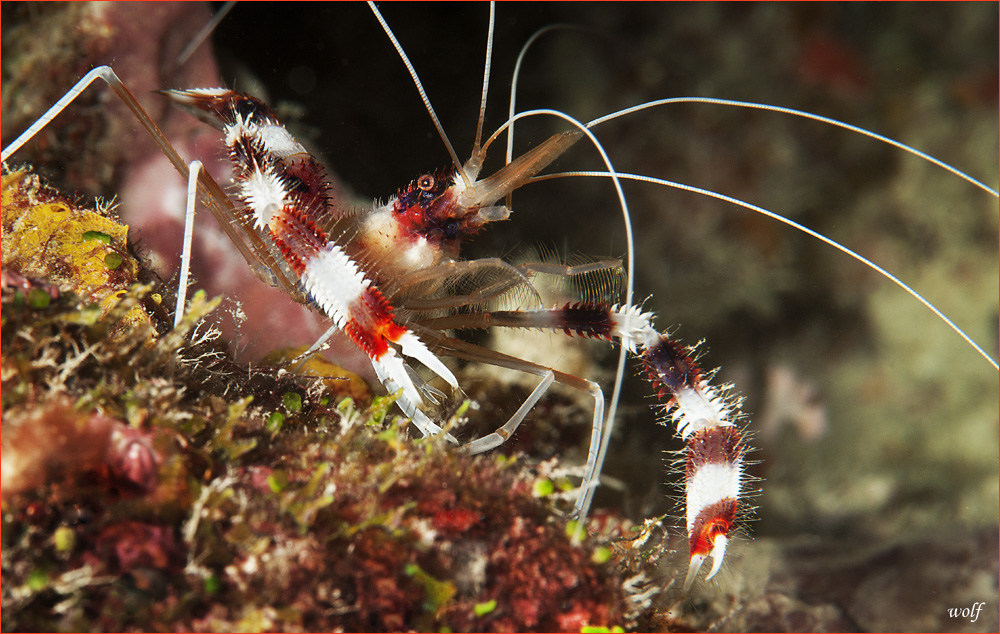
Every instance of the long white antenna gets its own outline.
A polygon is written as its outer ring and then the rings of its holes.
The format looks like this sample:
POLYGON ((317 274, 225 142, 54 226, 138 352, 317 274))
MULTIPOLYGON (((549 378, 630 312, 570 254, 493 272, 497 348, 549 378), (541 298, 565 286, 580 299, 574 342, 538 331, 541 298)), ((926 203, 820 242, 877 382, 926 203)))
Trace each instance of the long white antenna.
POLYGON ((218 25, 236 4, 235 0, 231 0, 223 4, 214 15, 198 32, 179 55, 176 60, 176 64, 180 66, 184 65, 190 57, 211 34, 218 25))
POLYGON ((535 32, 522 47, 518 55, 512 77, 508 110, 508 119, 510 122, 507 132, 507 143, 505 164, 509 164, 513 159, 513 151, 514 119, 516 103, 516 96, 519 77, 523 61, 530 47, 543 35, 554 30, 565 29, 577 29, 582 28, 574 25, 557 24, 544 27, 535 32))
POLYGON ((484 70, 484 74, 480 108, 475 139, 470 161, 475 163, 476 168, 481 167, 483 157, 480 156, 480 149, 486 109, 490 74, 492 66, 492 54, 495 24, 495 2, 490 1, 490 13, 484 70))
POLYGON ((367 3, 398 53, 407 69, 440 137, 444 143, 455 166, 468 188, 472 185, 454 148, 443 128, 437 115, 411 62, 392 31, 373 1, 369 0, 367 3))
POLYGON ((854 132, 882 142, 907 152, 942 168, 996 197, 1000 197, 1000 193, 964 172, 934 157, 908 145, 877 133, 839 120, 791 108, 760 103, 705 97, 681 97, 656 100, 614 112, 593 120, 587 124, 588 129, 610 120, 643 110, 663 105, 686 103, 697 103, 719 105, 761 110, 791 115, 824 123, 854 132))
POLYGON ((691 192, 714 198, 745 208, 790 226, 840 251, 875 271, 905 291, 922 304, 947 325, 997 370, 1000 370, 1000 364, 994 359, 976 342, 933 304, 910 286, 881 266, 840 243, 795 221, 761 207, 717 192, 677 182, 641 175, 617 172, 611 174, 606 172, 579 171, 549 174, 532 178, 530 182, 536 182, 558 178, 571 177, 597 177, 612 178, 617 185, 618 180, 631 180, 650 183, 691 192))
MULTIPOLYGON (((619 199, 619 204, 623 214, 626 233, 626 276, 625 305, 632 306, 634 291, 634 240, 630 214, 624 193, 608 154, 595 136, 581 122, 562 112, 549 109, 538 109, 518 113, 510 119, 489 138, 488 144, 500 134, 510 125, 521 118, 540 115, 557 117, 566 121, 583 132, 600 155, 608 171, 601 174, 607 174, 612 181, 619 199)), ((616 381, 607 412, 603 433, 596 456, 588 456, 589 467, 583 477, 583 491, 577 503, 577 513, 578 527, 573 539, 578 539, 582 533, 586 518, 603 464, 614 425, 617 406, 621 391, 621 382, 616 381)), ((619 376, 623 373, 628 351, 623 345, 620 350, 617 372, 619 376)))

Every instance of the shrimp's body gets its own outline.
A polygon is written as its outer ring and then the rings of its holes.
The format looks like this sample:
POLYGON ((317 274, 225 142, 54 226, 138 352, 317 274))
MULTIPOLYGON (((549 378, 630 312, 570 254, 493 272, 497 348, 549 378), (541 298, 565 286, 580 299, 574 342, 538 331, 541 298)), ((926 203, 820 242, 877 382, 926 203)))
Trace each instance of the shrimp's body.
MULTIPOLYGON (((782 527, 831 525, 868 539, 906 529, 911 513, 892 512, 915 491, 931 491, 934 503, 918 507, 916 525, 945 533, 951 525, 976 526, 996 516, 995 499, 981 500, 995 478, 996 375, 949 332, 896 289, 812 240, 788 237, 767 221, 690 194, 651 187, 629 191, 638 232, 636 286, 655 295, 647 303, 691 340, 706 337, 723 378, 738 382, 763 423, 767 486, 760 505, 782 527)), ((655 52, 643 67, 608 58, 627 47, 583 33, 546 36, 569 51, 534 48, 527 63, 520 109, 558 98, 560 107, 582 119, 666 93, 706 93, 802 107, 843 118, 921 146, 941 147, 948 160, 996 175, 996 96, 981 87, 996 76, 995 61, 982 67, 979 42, 995 42, 995 8, 967 7, 921 19, 892 8, 875 8, 882 19, 902 23, 892 43, 875 33, 851 31, 852 16, 826 6, 818 19, 802 9, 723 9, 728 20, 717 20, 707 7, 681 20, 663 7, 638 7, 608 23, 597 8, 578 8, 608 31, 655 52), (949 26, 967 25, 968 36, 939 49, 928 44, 948 35, 949 26), (949 55, 937 71, 906 60, 928 56, 949 55), (577 95, 605 88, 598 113, 577 95), (891 45, 900 47, 885 67, 876 52, 891 45), (749 84, 735 80, 752 69, 761 74, 749 84), (575 68, 586 81, 586 91, 573 86, 575 68), (541 87, 537 76, 559 67, 541 87), (595 78, 593 67, 616 71, 595 78)), ((938 295, 972 336, 996 351, 996 201, 927 164, 869 140, 809 122, 701 105, 651 111, 595 129, 621 170, 677 176, 790 214, 887 264, 927 293, 938 295)), ((318 53, 305 53, 290 66, 312 76, 314 88, 292 87, 351 113, 358 125, 343 126, 344 112, 308 106, 308 114, 330 124, 322 141, 336 173, 366 192, 389 192, 418 168, 447 162, 435 138, 423 145, 428 128, 397 62, 366 46, 365 75, 386 71, 364 96, 318 53), (414 119, 396 118, 401 101, 411 100, 414 119), (405 168, 385 160, 397 154, 405 168)), ((683 347, 657 345, 650 327, 630 340, 649 373, 660 367, 648 351, 667 351, 666 369, 654 375, 687 447, 687 528, 693 571, 709 556, 718 570, 743 485, 745 443, 735 426, 688 414, 713 398, 688 394, 703 376, 683 347)), ((570 179, 519 189, 513 219, 478 240, 476 247, 494 253, 505 240, 565 241, 581 251, 621 253, 621 229, 605 184, 570 179)), ((342 247, 365 280, 389 287, 395 277, 461 260, 456 246, 415 242, 408 247, 388 205, 375 205, 342 247)), ((392 26, 420 30, 399 37, 411 55, 428 55, 429 62, 416 61, 432 98, 467 110, 477 82, 455 59, 476 56, 480 44, 447 42, 464 53, 413 48, 437 31, 469 33, 480 18, 430 5, 411 23, 386 8, 392 26)), ((612 471, 642 458, 656 466, 666 436, 637 423, 629 426, 628 456, 610 458, 612 471)), ((308 33, 314 24, 363 30, 366 42, 381 36, 367 15, 302 21, 305 42, 326 41, 308 33)), ((551 312, 539 314, 538 323, 587 335, 551 312)), ((601 336, 630 344, 626 331, 604 330, 601 336)), ((314 253, 338 234, 324 232, 309 249, 314 253)), ((473 127, 449 122, 454 114, 441 112, 449 130, 473 127)), ((233 19, 244 40, 260 41, 233 19)), ((599 306, 602 315, 635 309, 599 306)), ((519 122, 518 139, 536 132, 519 122)), ((521 43, 527 35, 500 30, 521 43)), ((397 344, 400 332, 388 332, 388 342, 397 344)))

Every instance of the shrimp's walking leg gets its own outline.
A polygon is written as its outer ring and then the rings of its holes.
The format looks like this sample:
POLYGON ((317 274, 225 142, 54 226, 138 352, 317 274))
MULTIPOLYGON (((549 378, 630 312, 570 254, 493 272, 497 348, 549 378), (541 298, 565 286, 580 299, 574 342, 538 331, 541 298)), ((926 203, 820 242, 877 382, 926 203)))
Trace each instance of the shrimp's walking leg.
POLYGON ((541 305, 541 298, 531 284, 526 271, 499 258, 482 258, 474 260, 449 261, 417 270, 402 276, 395 282, 387 293, 395 304, 410 311, 434 310, 459 307, 488 301, 518 287, 525 289, 525 293, 529 294, 536 305, 541 305), (421 292, 427 284, 442 285, 442 280, 455 279, 460 276, 489 275, 492 269, 494 278, 463 295, 449 293, 441 297, 424 297, 425 293, 421 292))
POLYGON ((540 375, 542 379, 517 410, 505 424, 486 436, 476 439, 463 447, 472 455, 492 450, 506 442, 521 424, 529 411, 534 407, 552 384, 555 376, 551 370, 537 371, 533 369, 525 368, 524 371, 540 375))
POLYGON ((174 328, 178 326, 183 317, 188 283, 192 245, 194 215, 195 211, 198 175, 202 168, 202 163, 196 159, 189 164, 188 184, 183 243, 180 273, 175 309, 174 328))
POLYGON ((253 254, 262 252, 262 244, 258 244, 228 220, 233 214, 231 205, 219 186, 202 168, 202 164, 197 161, 187 164, 179 155, 111 67, 100 66, 91 70, 74 85, 51 107, 5 148, 0 153, 0 160, 5 162, 18 150, 37 135, 60 114, 95 81, 101 79, 117 95, 151 136, 164 154, 182 176, 187 176, 188 188, 181 272, 174 322, 175 327, 182 319, 189 275, 195 199, 199 184, 208 206, 258 276, 269 284, 293 287, 291 282, 265 271, 253 254))
MULTIPOLYGON (((200 170, 198 182, 203 201, 215 217, 224 231, 236 246, 256 276, 271 286, 279 286, 297 301, 304 301, 289 268, 280 258, 276 258, 272 246, 242 223, 231 202, 220 187, 205 170, 200 170)), ((122 101, 154 141, 181 176, 187 178, 189 174, 189 166, 180 156, 110 66, 100 66, 91 70, 72 87, 59 100, 12 142, 0 152, 0 161, 6 162, 10 156, 39 133, 97 79, 103 80, 122 101)))
MULTIPOLYGON (((566 279, 583 278, 586 294, 594 294, 602 300, 616 295, 624 275, 620 260, 608 259, 574 265, 534 262, 513 265, 498 258, 482 258, 474 260, 446 262, 405 275, 396 282, 391 300, 402 309, 413 312, 453 309, 469 306, 485 307, 486 303, 499 298, 512 291, 518 294, 512 298, 520 308, 541 308, 542 298, 532 282, 532 276, 537 273, 566 279), (433 282, 439 286, 447 285, 448 293, 426 297, 414 291, 427 289, 418 285, 433 282), (472 288, 459 295, 452 286, 464 287, 456 283, 461 276, 473 276, 472 288)), ((439 325, 440 329, 452 328, 447 325, 439 325)), ((442 323, 446 323, 449 317, 443 317, 442 323)))
POLYGON ((585 392, 594 398, 594 406, 591 437, 587 463, 580 492, 575 506, 580 526, 584 524, 593 490, 597 484, 597 460, 604 428, 605 401, 603 392, 597 383, 568 374, 537 364, 447 336, 436 330, 414 326, 424 339, 432 343, 436 350, 457 358, 478 362, 523 372, 541 377, 541 381, 509 420, 497 430, 464 446, 472 454, 485 452, 502 444, 514 433, 531 409, 554 382, 585 392))

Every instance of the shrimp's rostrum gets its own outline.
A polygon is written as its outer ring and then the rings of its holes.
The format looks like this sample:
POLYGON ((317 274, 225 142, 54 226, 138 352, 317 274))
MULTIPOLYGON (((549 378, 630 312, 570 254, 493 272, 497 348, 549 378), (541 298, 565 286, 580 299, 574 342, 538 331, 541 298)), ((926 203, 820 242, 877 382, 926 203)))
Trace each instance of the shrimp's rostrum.
MULTIPOLYGON (((752 413, 763 477, 761 542, 773 535, 829 534, 832 552, 852 553, 831 536, 881 547, 912 543, 917 534, 965 536, 996 519, 996 373, 947 328, 889 282, 809 238, 725 203, 653 186, 625 185, 637 231, 636 290, 645 307, 683 341, 707 340, 709 355, 701 365, 721 368, 712 383, 736 382, 752 413)), ((664 6, 504 6, 500 6, 487 131, 504 122, 507 81, 517 49, 538 27, 566 21, 596 28, 549 33, 529 52, 522 73, 517 110, 553 106, 583 121, 648 99, 680 95, 716 96, 795 107, 848 121, 914 145, 997 186, 996 6, 983 5, 915 12, 900 7, 694 6, 683 12, 664 6)), ((997 201, 934 166, 855 134, 787 116, 706 105, 676 105, 645 111, 595 129, 618 169, 704 186, 781 212, 867 255, 918 288, 995 355, 997 307, 997 201)), ((372 17, 362 7, 320 7, 309 17, 244 4, 216 33, 217 46, 237 51, 245 68, 268 86, 271 104, 302 103, 303 143, 320 149, 331 170, 357 190, 383 199, 423 172, 436 184, 448 160, 401 65, 372 17), (282 32, 294 33, 295 48, 280 44, 282 32)), ((472 144, 485 25, 481 6, 383 6, 383 11, 415 65, 460 155, 472 144)), ((560 252, 621 256, 623 231, 613 190, 605 180, 573 178, 525 186, 514 193, 511 217, 462 248, 463 257, 493 257, 522 242, 558 245, 560 252)), ((668 510, 654 483, 660 479, 662 449, 677 448, 652 424, 638 383, 625 386, 625 413, 612 440, 606 472, 624 481, 637 514, 649 516, 668 510)), ((730 466, 742 460, 743 447, 727 430, 706 432, 680 419, 681 432, 690 434, 687 480, 721 454, 730 466)), ((720 469, 702 469, 701 503, 727 518, 723 488, 733 479, 720 469)), ((515 156, 566 127, 560 122, 518 121, 515 156)), ((596 169, 596 153, 580 141, 556 167, 596 169)), ((437 264, 435 251, 406 248, 399 271, 437 264)), ((699 375, 682 349, 670 348, 674 375, 699 375)), ((690 545, 717 529, 688 515, 690 545)), ((382 264, 399 238, 366 245, 382 264)), ((497 144, 487 158, 495 162, 503 155, 497 144)))

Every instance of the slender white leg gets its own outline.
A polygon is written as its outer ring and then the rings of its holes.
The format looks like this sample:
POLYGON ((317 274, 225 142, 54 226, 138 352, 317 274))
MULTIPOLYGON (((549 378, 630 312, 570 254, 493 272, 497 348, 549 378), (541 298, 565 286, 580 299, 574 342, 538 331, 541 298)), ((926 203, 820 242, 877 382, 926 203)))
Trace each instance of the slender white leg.
POLYGON ((0 161, 6 162, 10 156, 36 135, 49 123, 53 120, 94 81, 99 78, 109 83, 109 76, 115 76, 108 66, 102 66, 93 69, 82 78, 36 121, 12 142, 0 152, 0 161))
POLYGON ((193 231, 193 225, 195 210, 198 180, 199 173, 202 168, 202 163, 196 159, 190 163, 189 168, 184 234, 180 273, 175 311, 174 327, 177 327, 182 319, 185 306, 190 265, 193 231))
POLYGON ((425 340, 433 344, 436 351, 458 358, 510 369, 540 376, 542 380, 511 418, 497 431, 467 444, 463 447, 472 454, 480 453, 499 446, 508 439, 554 381, 589 394, 594 398, 591 439, 583 480, 575 506, 580 529, 573 538, 580 539, 592 496, 600 475, 600 459, 604 454, 602 443, 606 441, 605 410, 604 394, 599 385, 594 382, 561 372, 489 349, 443 335, 440 331, 414 326, 414 330, 425 340))
POLYGON ((488 451, 501 445, 514 433, 526 416, 553 383, 554 375, 550 369, 541 373, 542 379, 518 409, 504 425, 488 435, 475 440, 465 445, 464 449, 472 454, 476 454, 488 451))
MULTIPOLYGON (((273 286, 278 285, 297 301, 304 304, 307 300, 299 289, 294 275, 280 257, 276 257, 273 245, 258 235, 243 221, 222 189, 205 171, 198 179, 203 199, 223 230, 241 253, 253 272, 263 281, 273 286)), ((96 79, 102 79, 120 99, 151 137, 177 171, 185 178, 189 172, 189 166, 179 155, 128 89, 109 66, 101 66, 93 69, 77 82, 70 90, 0 153, 0 161, 7 161, 10 156, 36 135, 59 114, 96 79)))

